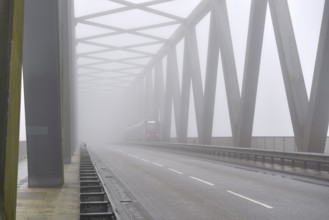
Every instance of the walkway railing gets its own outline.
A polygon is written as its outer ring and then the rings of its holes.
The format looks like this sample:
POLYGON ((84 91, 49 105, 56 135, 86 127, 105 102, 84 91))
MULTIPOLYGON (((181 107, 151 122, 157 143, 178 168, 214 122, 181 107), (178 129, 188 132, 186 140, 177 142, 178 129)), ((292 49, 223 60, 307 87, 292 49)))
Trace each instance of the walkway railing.
POLYGON ((153 143, 148 142, 144 143, 133 143, 145 146, 153 147, 163 150, 167 150, 215 160, 237 163, 250 166, 255 166, 273 170, 277 170, 302 175, 324 178, 329 180, 329 155, 310 153, 283 152, 277 151, 262 150, 245 148, 214 146, 204 145, 187 144, 165 143, 153 143))

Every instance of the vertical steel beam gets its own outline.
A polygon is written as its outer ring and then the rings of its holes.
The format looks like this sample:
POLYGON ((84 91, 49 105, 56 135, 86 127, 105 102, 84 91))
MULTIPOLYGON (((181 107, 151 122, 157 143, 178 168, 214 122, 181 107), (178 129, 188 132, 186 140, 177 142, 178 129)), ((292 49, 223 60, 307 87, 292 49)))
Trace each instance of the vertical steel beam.
POLYGON ((163 128, 162 132, 163 140, 168 142, 170 141, 170 137, 172 112, 172 104, 174 104, 174 115, 175 119, 177 136, 179 136, 179 130, 177 129, 180 119, 179 120, 180 114, 180 97, 178 71, 177 58, 176 51, 174 47, 172 47, 169 51, 167 61, 166 87, 166 91, 164 107, 164 111, 163 128))
POLYGON ((140 107, 138 101, 139 103, 139 95, 138 84, 133 84, 131 88, 131 92, 130 90, 127 96, 131 100, 132 104, 132 108, 128 110, 129 109, 123 109, 126 111, 131 112, 129 111, 134 110, 130 113, 133 115, 132 120, 126 125, 131 125, 138 122, 139 120, 139 109, 140 107))
POLYGON ((196 33, 194 28, 189 28, 186 32, 185 40, 186 42, 186 49, 188 50, 187 55, 187 65, 189 65, 189 71, 191 75, 194 100, 197 125, 198 137, 200 138, 202 135, 202 128, 203 120, 202 122, 203 110, 203 92, 201 74, 200 63, 198 51, 198 47, 196 33))
POLYGON ((184 42, 184 56, 183 65, 182 82, 181 97, 180 120, 177 128, 179 131, 179 135, 176 140, 180 143, 187 143, 188 124, 189 112, 190 93, 191 87, 191 68, 189 64, 189 57, 188 59, 189 53, 188 44, 186 40, 184 42))
POLYGON ((134 110, 135 114, 135 121, 136 123, 140 121, 141 119, 141 114, 142 110, 141 109, 142 107, 140 102, 141 100, 141 85, 140 83, 136 83, 134 87, 135 87, 134 90, 135 90, 134 93, 135 109, 134 107, 135 111, 134 110))
POLYGON ((307 116, 308 102, 307 94, 297 47, 288 5, 287 0, 268 0, 269 2, 278 50, 280 61, 287 97, 294 133, 298 151, 304 151, 306 150, 303 145, 304 127, 304 123, 307 116))
POLYGON ((72 55, 72 48, 73 40, 72 33, 74 29, 71 24, 71 0, 59 0, 59 16, 60 30, 59 28, 60 36, 60 52, 62 79, 63 88, 62 99, 63 125, 63 155, 64 163, 68 164, 71 163, 71 157, 73 141, 72 140, 73 134, 72 130, 73 126, 71 118, 75 116, 72 113, 72 104, 73 100, 72 93, 72 75, 74 74, 71 66, 75 64, 72 55))
POLYGON ((240 95, 236 68, 233 48, 232 43, 231 33, 229 25, 228 14, 227 9, 226 0, 217 0, 213 2, 213 6, 216 19, 216 26, 218 30, 219 36, 219 42, 221 54, 225 84, 229 111, 233 138, 235 146, 237 143, 237 135, 239 119, 240 103, 240 95))
POLYGON ((143 78, 139 83, 138 89, 138 93, 139 99, 137 100, 141 100, 139 102, 139 108, 138 108, 139 110, 138 121, 144 120, 146 115, 145 110, 146 110, 145 105, 145 78, 143 78))
POLYGON ((24 81, 26 114, 28 161, 28 178, 30 187, 61 187, 64 181, 63 174, 62 141, 61 92, 61 81, 59 33, 59 25, 58 12, 59 8, 58 1, 54 0, 26 0, 25 8, 24 53, 24 81))
POLYGON ((267 1, 265 0, 252 0, 251 6, 248 35, 247 41, 247 45, 245 57, 245 63, 241 99, 240 113, 239 117, 238 138, 237 136, 238 141, 237 146, 242 147, 250 147, 253 127, 255 107, 258 83, 263 40, 264 33, 264 29, 266 17, 267 1))
POLYGON ((212 131, 213 125, 214 111, 216 92, 217 76, 218 68, 219 48, 219 44, 218 40, 219 36, 215 24, 215 17, 214 12, 211 12, 210 24, 208 49, 206 74, 204 94, 203 118, 202 135, 200 140, 201 144, 207 144, 207 145, 211 144, 212 131))
POLYGON ((71 124, 71 145, 72 143, 71 150, 72 150, 71 155, 73 155, 75 151, 78 146, 77 129, 77 75, 76 66, 75 64, 77 59, 76 58, 76 40, 75 42, 76 37, 75 34, 76 26, 74 10, 74 2, 73 0, 69 0, 68 2, 69 18, 68 20, 69 24, 69 34, 70 46, 69 44, 70 50, 70 71, 71 81, 70 79, 71 85, 70 83, 71 100, 70 104, 71 108, 70 116, 72 117, 70 118, 71 124))
POLYGON ((149 71, 146 75, 145 73, 145 119, 148 118, 152 118, 153 116, 153 85, 152 76, 150 72, 149 71))
POLYGON ((134 85, 128 90, 130 90, 127 94, 127 101, 131 103, 130 108, 128 109, 123 109, 128 115, 132 115, 131 116, 129 120, 126 124, 126 126, 134 124, 136 121, 137 123, 137 102, 138 100, 136 96, 137 92, 136 91, 136 85, 134 85))
POLYGON ((316 61, 309 105, 308 114, 305 125, 305 137, 303 145, 303 149, 310 152, 324 153, 325 145, 327 134, 329 118, 329 85, 328 87, 329 79, 329 2, 325 1, 324 11, 321 28, 316 61))
MULTIPOLYGON (((171 124, 172 104, 172 95, 173 97, 172 84, 168 82, 171 82, 172 77, 168 68, 167 66, 166 81, 165 99, 164 102, 164 110, 162 124, 163 124, 162 129, 162 140, 166 142, 170 142, 170 136, 171 124)), ((168 63, 167 61, 167 65, 168 67, 168 63)))
POLYGON ((0 0, 0 111, 0 196, 0 220, 8 220, 15 219, 16 211, 16 197, 18 158, 20 106, 21 82, 22 52, 23 24, 24 1, 16 0, 0 0))
POLYGON ((171 84, 172 95, 174 107, 174 113, 176 129, 177 137, 181 136, 180 133, 179 127, 180 119, 180 93, 180 89, 178 71, 177 56, 175 47, 172 47, 169 52, 168 55, 167 69, 170 76, 170 81, 167 81, 167 83, 171 84))
POLYGON ((155 63, 155 73, 154 78, 155 76, 154 84, 155 82, 154 89, 154 116, 156 119, 160 119, 161 127, 162 125, 163 113, 164 89, 163 74, 162 63, 163 62, 159 61, 155 63))

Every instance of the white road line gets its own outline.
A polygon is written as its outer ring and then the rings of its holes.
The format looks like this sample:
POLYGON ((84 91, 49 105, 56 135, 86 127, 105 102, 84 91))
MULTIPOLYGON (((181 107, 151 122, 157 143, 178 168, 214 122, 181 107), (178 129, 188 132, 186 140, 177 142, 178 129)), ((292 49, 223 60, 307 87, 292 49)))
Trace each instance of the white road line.
POLYGON ((154 165, 161 167, 163 167, 163 165, 158 163, 153 162, 154 165))
POLYGON ((272 209, 273 207, 260 202, 244 196, 237 193, 233 192, 229 190, 226 190, 227 192, 239 197, 247 200, 260 205, 265 207, 269 209, 272 209))
POLYGON ((171 171, 182 175, 183 173, 179 171, 169 168, 167 168, 171 171))
POLYGON ((189 177, 193 179, 201 182, 209 185, 214 186, 214 184, 201 179, 191 176, 189 177))
POLYGON ((134 158, 139 159, 139 157, 137 156, 133 156, 134 158))
POLYGON ((140 159, 145 162, 149 162, 149 160, 144 159, 140 159))

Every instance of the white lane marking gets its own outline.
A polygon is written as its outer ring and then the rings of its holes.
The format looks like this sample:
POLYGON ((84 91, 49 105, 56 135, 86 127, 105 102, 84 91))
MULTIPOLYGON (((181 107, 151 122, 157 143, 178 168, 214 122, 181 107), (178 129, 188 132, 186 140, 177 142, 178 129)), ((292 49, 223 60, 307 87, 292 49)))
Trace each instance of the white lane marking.
POLYGON ((201 182, 209 185, 214 186, 214 184, 204 180, 191 176, 189 177, 193 179, 201 182))
POLYGON ((155 165, 161 167, 163 167, 163 165, 155 162, 152 163, 155 165))
POLYGON ((226 190, 227 192, 239 197, 247 200, 260 205, 265 207, 269 209, 272 209, 273 207, 268 205, 252 199, 239 194, 231 191, 230 190, 226 190))
POLYGON ((133 156, 134 158, 139 159, 139 157, 137 156, 133 156))
POLYGON ((169 168, 167 168, 171 171, 182 175, 183 173, 179 171, 169 168))
POLYGON ((145 162, 149 162, 149 160, 144 159, 140 159, 145 162))

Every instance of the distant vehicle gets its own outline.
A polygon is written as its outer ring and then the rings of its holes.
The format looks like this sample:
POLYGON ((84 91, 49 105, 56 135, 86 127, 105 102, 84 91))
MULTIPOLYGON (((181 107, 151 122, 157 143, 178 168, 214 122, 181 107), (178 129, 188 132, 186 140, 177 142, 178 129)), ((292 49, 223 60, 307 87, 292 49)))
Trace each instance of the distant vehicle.
POLYGON ((124 131, 124 137, 125 141, 160 141, 161 136, 160 135, 160 122, 157 120, 149 119, 151 120, 144 120, 134 125, 125 128, 124 131))

